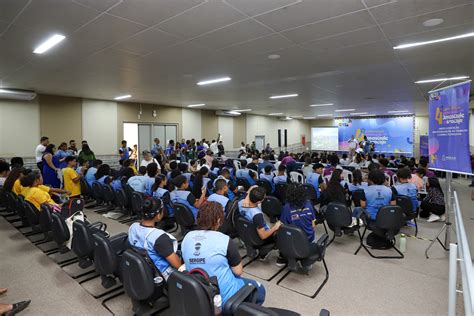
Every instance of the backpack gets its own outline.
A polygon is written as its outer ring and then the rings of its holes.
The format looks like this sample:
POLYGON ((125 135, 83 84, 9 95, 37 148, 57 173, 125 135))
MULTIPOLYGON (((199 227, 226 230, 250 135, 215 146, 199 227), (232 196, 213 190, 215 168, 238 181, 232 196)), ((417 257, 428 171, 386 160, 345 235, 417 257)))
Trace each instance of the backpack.
POLYGON ((61 213, 64 218, 68 218, 70 217, 77 212, 83 211, 84 206, 84 202, 82 199, 78 198, 73 198, 68 201, 62 205, 61 209, 61 213))
POLYGON ((367 240, 366 241, 367 245, 373 248, 374 249, 388 249, 392 247, 392 242, 387 239, 383 237, 381 237, 372 232, 367 236, 367 240))
POLYGON ((220 293, 218 285, 217 277, 215 276, 210 277, 205 270, 199 268, 195 268, 187 273, 192 276, 199 284, 204 290, 210 302, 211 306, 214 306, 214 297, 221 294, 220 293))

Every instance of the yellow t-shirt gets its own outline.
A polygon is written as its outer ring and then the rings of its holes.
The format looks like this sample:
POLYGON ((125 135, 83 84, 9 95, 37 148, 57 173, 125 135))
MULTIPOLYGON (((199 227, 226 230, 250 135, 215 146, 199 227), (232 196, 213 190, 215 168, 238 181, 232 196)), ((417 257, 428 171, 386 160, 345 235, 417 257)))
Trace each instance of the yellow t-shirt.
POLYGON ((25 195, 25 200, 30 202, 31 203, 36 207, 38 211, 41 211, 40 205, 44 203, 53 204, 51 205, 56 205, 56 204, 51 198, 49 194, 43 190, 37 187, 30 187, 28 191, 28 195, 26 197, 25 195))
MULTIPOLYGON (((26 198, 28 196, 31 189, 31 187, 23 187, 22 185, 21 195, 26 198)), ((43 185, 38 185, 37 188, 49 194, 50 190, 50 187, 43 185)))
POLYGON ((128 167, 131 168, 133 170, 134 174, 134 175, 138 175, 138 172, 135 166, 131 165, 128 167))
POLYGON ((16 195, 20 195, 22 191, 23 187, 20 182, 20 179, 16 179, 18 180, 15 180, 12 190, 16 195))
POLYGON ((76 196, 81 195, 81 191, 80 182, 76 183, 72 180, 78 177, 78 173, 72 168, 68 167, 64 168, 63 172, 64 184, 64 189, 71 192, 71 196, 76 196))

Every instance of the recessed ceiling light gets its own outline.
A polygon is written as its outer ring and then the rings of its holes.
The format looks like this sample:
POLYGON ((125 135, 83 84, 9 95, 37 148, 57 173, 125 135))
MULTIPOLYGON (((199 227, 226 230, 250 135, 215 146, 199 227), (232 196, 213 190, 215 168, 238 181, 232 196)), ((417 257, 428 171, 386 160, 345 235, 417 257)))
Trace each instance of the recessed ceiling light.
POLYGON ((367 112, 360 112, 356 113, 350 113, 350 115, 365 115, 369 113, 367 112))
POLYGON ((275 60, 280 58, 280 55, 276 54, 270 54, 269 56, 268 54, 268 59, 275 60))
POLYGON ((316 104, 308 105, 311 107, 316 107, 331 106, 335 104, 332 103, 324 103, 320 104, 316 104))
POLYGON ((227 111, 228 114, 237 115, 241 115, 241 113, 237 111, 227 111))
POLYGON ((419 84, 424 83, 439 82, 453 80, 460 80, 467 79, 470 77, 468 76, 460 76, 456 77, 444 78, 432 79, 416 81, 415 83, 419 84))
POLYGON ((389 111, 386 113, 406 113, 410 111, 407 110, 397 110, 393 111, 389 111))
POLYGON ((65 39, 65 36, 58 34, 54 34, 45 41, 38 46, 33 52, 33 53, 38 54, 42 54, 58 44, 63 40, 65 39))
POLYGON ((309 120, 317 118, 313 116, 311 117, 303 117, 303 119, 308 120, 309 120))
POLYGON ((290 117, 286 116, 288 117, 285 117, 285 120, 291 120, 294 118, 290 117))
POLYGON ((444 21, 443 19, 439 18, 433 18, 435 19, 430 19, 423 22, 422 24, 426 27, 431 27, 439 25, 443 23, 444 21))
POLYGON ((271 116, 283 115, 283 113, 279 113, 281 112, 277 113, 273 113, 267 114, 271 116))
POLYGON ((276 99, 285 98, 296 97, 299 95, 297 94, 288 94, 286 95, 277 95, 269 97, 271 99, 276 99))
POLYGON ((205 85, 217 83, 228 81, 232 80, 231 79, 230 77, 222 77, 224 78, 219 78, 208 80, 198 82, 197 85, 205 85))
POLYGON ((231 111, 240 112, 248 112, 253 110, 251 109, 235 109, 237 110, 233 110, 231 111))
POLYGON ((393 47, 393 49, 403 49, 417 46, 426 45, 442 42, 448 41, 465 38, 474 36, 474 32, 471 33, 463 34, 456 36, 445 38, 435 40, 419 42, 404 44, 393 47))
POLYGON ((186 107, 189 107, 191 108, 196 107, 201 107, 206 105, 204 104, 191 104, 186 107))
POLYGON ((118 96, 113 99, 118 100, 126 99, 132 97, 131 95, 121 95, 123 96, 118 96))
POLYGON ((354 109, 337 109, 339 110, 335 110, 335 112, 351 112, 356 110, 354 109))
POLYGON ((326 117, 333 116, 333 114, 320 114, 316 116, 320 117, 326 117))
POLYGON ((294 119, 303 118, 303 116, 299 115, 297 116, 290 116, 294 119))

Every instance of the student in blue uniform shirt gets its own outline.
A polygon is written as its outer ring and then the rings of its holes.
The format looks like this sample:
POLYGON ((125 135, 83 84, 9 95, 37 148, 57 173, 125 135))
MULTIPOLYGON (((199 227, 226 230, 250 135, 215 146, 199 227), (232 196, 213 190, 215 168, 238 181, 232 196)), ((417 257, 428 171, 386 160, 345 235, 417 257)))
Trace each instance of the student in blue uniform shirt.
MULTIPOLYGON (((266 193, 264 188, 255 186, 250 188, 245 199, 241 200, 238 204, 239 210, 241 215, 249 221, 253 223, 257 228, 257 233, 260 238, 261 239, 269 243, 274 242, 274 233, 281 227, 281 222, 279 221, 271 228, 266 222, 262 211, 259 206, 265 198, 266 193)), ((260 260, 265 260, 269 252, 259 253, 260 260)), ((276 264, 280 266, 286 263, 283 258, 279 257, 276 264)))
POLYGON ((395 194, 400 195, 408 196, 411 200, 413 205, 413 210, 415 213, 419 206, 419 203, 417 197, 418 192, 417 188, 415 184, 408 181, 411 179, 411 170, 405 167, 398 170, 396 174, 398 179, 398 183, 392 187, 394 188, 395 194))
POLYGON ((220 175, 214 181, 214 187, 215 189, 216 181, 219 179, 223 179, 225 180, 228 187, 227 196, 229 200, 233 200, 238 192, 238 188, 235 182, 232 178, 230 170, 226 168, 223 168, 220 175))
POLYGON ((210 179, 208 177, 209 171, 208 167, 204 166, 202 166, 195 178, 193 182, 193 188, 192 192, 196 198, 200 198, 203 191, 205 196, 207 192, 207 186, 208 182, 210 179))
POLYGON ((100 160, 95 160, 92 165, 87 171, 84 177, 84 178, 90 187, 92 186, 92 184, 96 179, 95 180, 95 175, 98 169, 96 168, 100 167, 101 164, 102 166, 102 161, 100 160))
POLYGON ((262 162, 258 164, 258 172, 261 173, 263 172, 261 171, 265 169, 265 167, 269 166, 271 167, 271 171, 273 171, 275 170, 275 166, 268 160, 270 160, 270 156, 267 154, 263 156, 263 160, 262 162))
POLYGON ((320 197, 320 191, 326 187, 323 176, 322 176, 324 168, 324 166, 320 163, 316 163, 312 166, 313 172, 309 174, 306 180, 307 183, 311 184, 314 188, 316 192, 318 200, 320 197))
POLYGON ((130 226, 128 236, 129 244, 133 247, 146 252, 166 281, 170 274, 181 266, 181 258, 177 255, 178 243, 174 236, 160 229, 155 228, 156 224, 162 220, 164 216, 164 210, 162 201, 158 199, 150 198, 145 200, 142 210, 142 219, 140 223, 134 223, 130 226))
POLYGON ((243 161, 242 159, 241 164, 242 169, 237 170, 236 173, 236 177, 239 178, 245 178, 251 186, 255 185, 256 184, 257 176, 256 172, 253 171, 247 168, 247 163, 244 159, 243 161))
POLYGON ((278 168, 278 174, 273 179, 274 184, 276 185, 282 183, 288 183, 288 179, 285 172, 286 171, 286 167, 284 165, 280 164, 278 168))
POLYGON ((352 176, 352 183, 347 183, 349 192, 351 192, 351 193, 357 190, 362 190, 368 187, 368 183, 363 181, 362 173, 360 169, 357 169, 353 171, 352 176))
POLYGON ((174 211, 171 203, 171 199, 169 190, 166 189, 167 185, 167 178, 163 175, 157 175, 155 179, 155 183, 152 187, 153 195, 153 197, 161 199, 167 212, 167 217, 174 217, 174 211))
POLYGON ((121 143, 122 145, 119 149, 120 160, 119 161, 120 165, 122 165, 124 161, 128 160, 130 156, 131 149, 127 146, 127 141, 123 139, 121 143))
POLYGON ((181 203, 189 207, 193 214, 195 218, 197 217, 198 209, 206 200, 206 188, 204 187, 202 188, 201 197, 197 200, 195 196, 191 192, 187 191, 189 184, 187 180, 183 175, 179 175, 170 181, 175 185, 176 189, 170 193, 171 203, 181 203))
POLYGON ((216 202, 222 205, 222 206, 225 212, 226 211, 226 207, 228 203, 229 199, 225 196, 227 193, 229 189, 225 180, 226 179, 219 178, 221 179, 217 179, 214 186, 215 186, 215 193, 209 196, 208 201, 209 202, 216 202))
POLYGON ((111 175, 111 169, 109 165, 107 164, 101 164, 103 165, 99 166, 95 175, 96 182, 100 183, 102 186, 105 182, 105 179, 111 175))
POLYGON ((228 236, 222 233, 217 231, 224 220, 224 212, 222 206, 216 202, 210 202, 202 206, 199 211, 197 219, 197 223, 200 229, 188 232, 182 242, 181 249, 185 265, 188 271, 196 268, 204 269, 210 276, 215 276, 217 279, 222 300, 222 306, 236 293, 247 284, 251 284, 257 288, 257 304, 262 304, 265 299, 265 289, 262 284, 254 280, 241 277, 243 271, 243 267, 238 248, 228 236))
POLYGON ((366 213, 371 220, 375 220, 380 207, 387 205, 396 205, 396 197, 392 190, 388 187, 384 185, 385 179, 385 174, 380 169, 375 169, 369 172, 369 186, 364 189, 365 196, 361 199, 361 207, 356 207, 353 212, 353 216, 358 217, 362 211, 366 213))
POLYGON ((272 192, 276 191, 275 190, 275 185, 273 181, 274 176, 272 172, 274 168, 272 170, 272 166, 268 165, 266 165, 263 170, 265 172, 260 174, 260 178, 261 180, 265 180, 269 182, 272 188, 272 192))
POLYGON ((128 179, 127 184, 129 184, 132 189, 137 192, 145 193, 145 188, 147 180, 147 177, 145 176, 147 168, 143 166, 139 168, 137 177, 136 175, 128 179))
POLYGON ((146 166, 146 176, 147 176, 145 184, 145 192, 148 196, 152 196, 153 192, 152 188, 155 182, 155 178, 158 172, 158 165, 155 163, 151 163, 146 166))

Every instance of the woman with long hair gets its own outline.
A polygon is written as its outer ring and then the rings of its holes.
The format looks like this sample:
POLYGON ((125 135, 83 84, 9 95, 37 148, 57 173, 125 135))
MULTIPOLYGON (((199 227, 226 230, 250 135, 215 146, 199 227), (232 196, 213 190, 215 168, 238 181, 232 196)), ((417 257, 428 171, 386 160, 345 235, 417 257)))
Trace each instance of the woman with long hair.
POLYGON ((94 153, 90 148, 88 144, 84 144, 83 143, 81 152, 79 153, 78 160, 81 165, 83 163, 81 162, 87 161, 92 162, 96 160, 95 154, 94 153))
POLYGON ((194 180, 193 185, 193 193, 196 198, 200 198, 203 190, 202 189, 206 187, 209 180, 209 178, 207 178, 209 171, 209 169, 205 166, 203 166, 199 171, 194 180))
POLYGON ((59 158, 55 154, 56 148, 54 144, 49 144, 46 148, 43 154, 42 161, 43 159, 43 180, 44 184, 48 185, 55 188, 60 188, 61 183, 58 177, 59 166, 60 164, 59 158))
POLYGON ((444 221, 445 217, 444 215, 446 210, 445 205, 444 194, 438 179, 434 177, 429 177, 427 185, 427 194, 421 203, 420 208, 420 217, 428 218, 428 222, 444 221))
POLYGON ((346 204, 347 202, 346 197, 346 193, 345 188, 341 185, 342 177, 342 169, 335 169, 333 172, 325 190, 321 193, 321 207, 326 205, 332 202, 337 202, 346 204))

